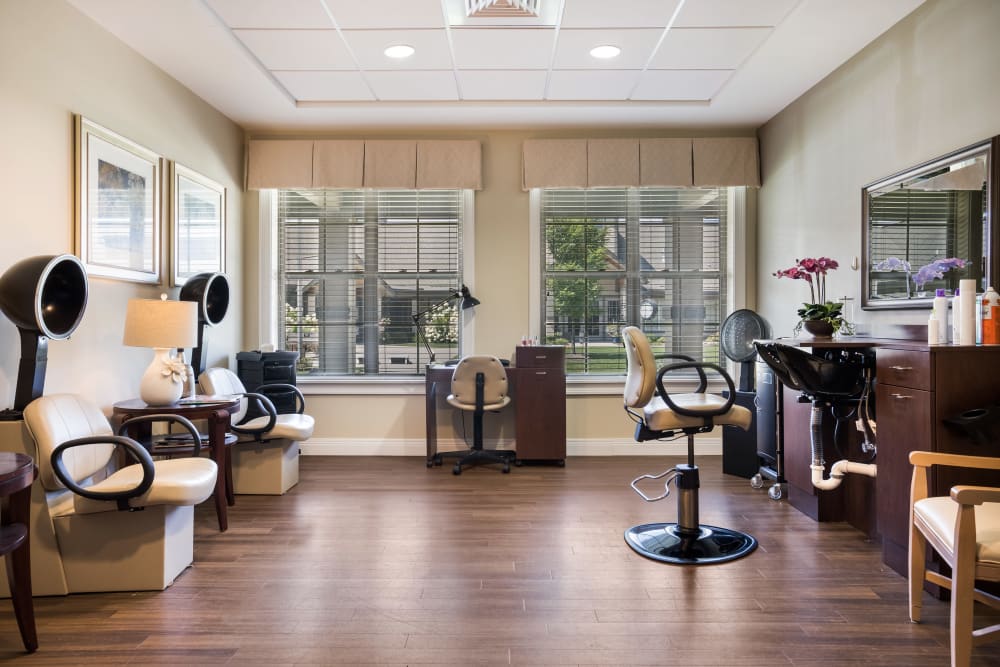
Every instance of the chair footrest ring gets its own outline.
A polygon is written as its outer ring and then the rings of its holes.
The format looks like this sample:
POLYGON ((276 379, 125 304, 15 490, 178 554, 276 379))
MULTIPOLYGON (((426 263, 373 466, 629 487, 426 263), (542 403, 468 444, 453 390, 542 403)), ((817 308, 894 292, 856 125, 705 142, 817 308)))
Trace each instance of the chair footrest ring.
POLYGON ((755 538, 739 531, 701 524, 697 535, 689 535, 674 523, 654 523, 635 526, 627 530, 624 535, 626 543, 639 554, 649 559, 675 564, 710 564, 731 561, 747 555, 758 546, 755 538))

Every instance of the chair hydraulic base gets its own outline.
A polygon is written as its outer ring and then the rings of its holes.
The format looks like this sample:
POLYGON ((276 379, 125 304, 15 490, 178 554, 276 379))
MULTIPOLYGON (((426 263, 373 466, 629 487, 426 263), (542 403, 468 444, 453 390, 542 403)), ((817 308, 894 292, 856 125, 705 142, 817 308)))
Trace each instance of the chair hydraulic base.
POLYGON ((677 492, 678 522, 645 524, 632 527, 625 532, 625 541, 638 554, 654 560, 676 564, 711 564, 731 561, 747 555, 757 547, 756 539, 744 533, 730 529, 698 524, 698 499, 699 475, 697 466, 689 463, 679 465, 659 475, 643 475, 632 482, 633 489, 647 501, 655 501, 667 497, 669 482, 674 480, 677 492), (651 499, 634 485, 641 479, 655 479, 668 476, 664 495, 651 499))

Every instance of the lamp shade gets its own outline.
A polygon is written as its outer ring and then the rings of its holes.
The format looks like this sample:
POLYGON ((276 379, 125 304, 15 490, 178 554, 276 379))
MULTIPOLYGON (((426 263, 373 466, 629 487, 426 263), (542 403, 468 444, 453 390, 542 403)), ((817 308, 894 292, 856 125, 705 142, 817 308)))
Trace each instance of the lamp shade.
POLYGON ((198 323, 198 307, 195 302, 145 299, 133 299, 128 302, 125 322, 123 342, 126 346, 156 348, 184 348, 193 346, 197 343, 198 323))

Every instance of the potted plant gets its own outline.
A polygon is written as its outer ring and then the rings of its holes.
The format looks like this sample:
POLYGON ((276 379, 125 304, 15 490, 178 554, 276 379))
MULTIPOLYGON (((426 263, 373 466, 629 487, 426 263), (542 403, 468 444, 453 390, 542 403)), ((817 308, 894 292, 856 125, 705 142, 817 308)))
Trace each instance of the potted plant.
POLYGON ((852 333, 852 325, 843 318, 842 312, 843 304, 826 301, 826 273, 839 267, 839 263, 831 258, 820 257, 796 260, 796 265, 788 269, 776 271, 773 275, 779 278, 801 279, 806 281, 810 288, 811 302, 803 303, 803 307, 797 310, 799 321, 794 329, 796 334, 803 328, 815 337, 830 336, 837 332, 852 333))

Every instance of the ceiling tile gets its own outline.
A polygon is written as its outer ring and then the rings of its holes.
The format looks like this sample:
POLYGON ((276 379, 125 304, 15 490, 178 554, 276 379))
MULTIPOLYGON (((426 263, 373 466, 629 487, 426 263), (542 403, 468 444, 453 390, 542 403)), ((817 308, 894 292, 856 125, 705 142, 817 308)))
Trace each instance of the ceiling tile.
POLYGON ((560 30, 553 67, 561 69, 640 69, 645 66, 663 31, 656 29, 619 29, 615 30, 560 30), (613 45, 623 49, 619 56, 609 59, 598 59, 591 56, 589 52, 592 48, 601 45, 613 45))
POLYGON ((343 29, 387 29, 420 28, 444 28, 445 24, 441 7, 441 0, 324 0, 334 17, 339 27, 343 29))
POLYGON ((334 27, 327 14, 318 0, 204 0, 223 20, 230 28, 264 28, 268 29, 299 28, 325 29, 334 27))
POLYGON ((239 38, 267 69, 356 69, 355 64, 338 33, 334 30, 233 30, 234 34, 239 38))
POLYGON ((680 0, 620 0, 613 2, 606 0, 567 0, 565 4, 561 28, 591 28, 666 27, 680 0))
POLYGON ((636 100, 682 100, 686 101, 709 100, 715 95, 732 73, 732 70, 646 70, 641 76, 631 99, 636 100))
POLYGON ((454 28, 450 32, 455 53, 456 65, 459 69, 547 69, 551 58, 555 29, 484 29, 454 28))
POLYGON ((674 28, 669 31, 654 57, 650 67, 656 69, 734 69, 741 65, 752 52, 765 41, 772 32, 772 28, 694 28, 680 29, 674 28))
POLYGON ((458 100, 458 93, 454 73, 449 71, 372 71, 365 74, 378 99, 394 101, 448 100, 458 100))
POLYGON ((373 101, 375 97, 364 81, 360 72, 334 71, 277 71, 272 74, 280 81, 294 98, 299 101, 373 101))
POLYGON ((513 71, 491 70, 462 70, 457 73, 462 97, 466 100, 543 100, 547 72, 543 70, 521 70, 513 71))
POLYGON ((362 69, 394 69, 398 70, 423 69, 450 69, 453 63, 445 29, 435 30, 343 30, 342 34, 362 69), (405 44, 414 47, 415 53, 410 58, 396 59, 385 56, 384 49, 389 45, 405 44))
POLYGON ((640 72, 636 70, 627 71, 619 70, 557 70, 551 72, 547 96, 551 100, 626 100, 634 85, 640 72))
POLYGON ((776 26, 801 0, 699 0, 695 2, 687 1, 678 15, 673 27, 726 27, 749 26, 776 26))

